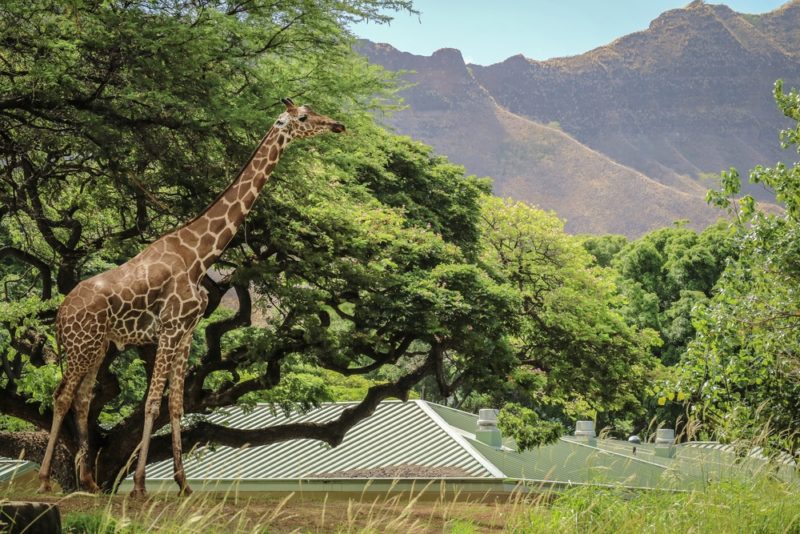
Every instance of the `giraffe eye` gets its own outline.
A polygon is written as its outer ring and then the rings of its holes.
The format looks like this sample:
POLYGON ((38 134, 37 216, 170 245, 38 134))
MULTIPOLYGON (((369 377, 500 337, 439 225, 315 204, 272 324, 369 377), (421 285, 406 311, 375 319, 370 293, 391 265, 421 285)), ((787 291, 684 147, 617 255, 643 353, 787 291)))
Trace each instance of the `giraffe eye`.
POLYGON ((305 122, 308 118, 308 116, 307 115, 303 115, 298 118, 298 120, 301 122, 305 122))

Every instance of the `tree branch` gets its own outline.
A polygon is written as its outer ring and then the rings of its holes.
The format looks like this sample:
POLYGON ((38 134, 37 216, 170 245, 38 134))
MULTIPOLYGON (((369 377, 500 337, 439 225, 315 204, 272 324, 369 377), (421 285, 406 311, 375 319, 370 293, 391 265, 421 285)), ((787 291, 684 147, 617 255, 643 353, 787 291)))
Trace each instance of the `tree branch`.
POLYGON ((204 358, 204 362, 215 362, 221 360, 221 337, 226 333, 234 329, 251 324, 251 313, 252 307, 251 300, 248 288, 245 286, 234 284, 239 303, 239 308, 234 316, 208 325, 205 332, 206 336, 207 353, 204 358))
POLYGON ((49 409, 45 409, 41 413, 39 403, 33 403, 29 397, 5 391, 0 396, 0 413, 21 419, 33 424, 45 430, 50 430, 52 419, 52 411, 49 409))
POLYGON ((332 370, 346 376, 365 374, 375 370, 387 364, 396 363, 399 358, 404 355, 414 340, 413 336, 407 336, 400 340, 398 345, 388 352, 382 353, 369 346, 364 345, 353 348, 374 361, 367 365, 353 368, 339 365, 334 361, 323 356, 319 357, 320 365, 327 369, 332 370))
POLYGON ((108 239, 113 239, 122 240, 131 238, 142 234, 148 226, 148 219, 146 199, 143 193, 137 190, 134 194, 136 201, 136 213, 135 220, 131 226, 124 229, 105 236, 100 237, 91 242, 90 247, 93 250, 100 250, 108 239))
MULTIPOLYGON (((274 357, 269 360, 266 373, 259 377, 234 384, 227 388, 215 393, 206 395, 202 397, 197 405, 192 407, 195 410, 202 411, 228 405, 234 404, 244 395, 251 392, 271 388, 277 385, 280 380, 280 364, 283 357, 274 357)), ((292 351, 286 350, 286 354, 292 351)))
MULTIPOLYGON (((22 459, 38 463, 43 460, 48 440, 48 432, 8 432, 0 431, 0 456, 9 458, 22 459)), ((60 441, 55 449, 51 473, 53 477, 61 486, 64 491, 70 492, 77 489, 76 479, 74 469, 74 456, 60 441)))
POLYGON ((42 282, 42 300, 49 300, 52 296, 52 272, 49 266, 45 262, 34 256, 20 249, 9 246, 0 248, 0 259, 7 257, 12 257, 28 264, 39 270, 42 282))
MULTIPOLYGON (((241 429, 231 428, 208 422, 200 422, 182 432, 182 446, 185 451, 199 444, 212 443, 234 447, 241 447, 245 445, 263 445, 295 439, 313 439, 322 441, 332 446, 340 445, 348 430, 373 413, 382 400, 391 397, 407 400, 409 390, 434 369, 434 358, 428 358, 423 365, 392 383, 377 385, 370 387, 364 399, 356 405, 345 409, 338 419, 324 423, 294 423, 259 429, 241 429)), ((150 457, 154 461, 171 458, 171 435, 160 435, 153 438, 150 457)))

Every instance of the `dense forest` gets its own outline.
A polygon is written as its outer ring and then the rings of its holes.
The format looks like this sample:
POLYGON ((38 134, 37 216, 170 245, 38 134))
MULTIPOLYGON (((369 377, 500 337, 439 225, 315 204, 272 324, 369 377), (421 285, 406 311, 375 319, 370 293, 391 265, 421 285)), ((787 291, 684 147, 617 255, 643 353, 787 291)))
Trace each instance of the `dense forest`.
MULTIPOLYGON (((347 124, 347 134, 296 142, 287 152, 242 228, 204 283, 211 303, 194 337, 184 397, 184 450, 209 441, 242 446, 310 436, 334 444, 384 398, 416 396, 466 409, 501 406, 500 425, 524 448, 554 440, 578 419, 594 419, 612 435, 647 434, 660 425, 675 426, 685 438, 759 443, 776 451, 797 451, 800 418, 800 165, 755 168, 748 179, 773 191, 782 209, 765 211, 741 192, 742 179, 736 169, 723 172, 708 201, 727 209, 729 217, 698 233, 680 222, 631 240, 621 236, 573 236, 555 213, 491 195, 491 179, 471 176, 421 143, 385 130, 372 117, 399 107, 394 77, 355 53, 348 25, 357 20, 387 21, 386 10, 411 11, 411 3, 400 0, 70 2, 60 5, 10 0, 0 11, 0 455, 41 460, 52 414, 52 397, 63 371, 52 323, 59 303, 79 281, 127 261, 154 239, 196 215, 228 184, 281 110, 280 97, 289 96, 347 124), (307 409, 332 399, 359 401, 355 410, 326 426, 296 425, 246 433, 207 423, 202 415, 231 404, 274 403, 277 409, 307 409)), ((153 347, 111 347, 98 377, 90 417, 90 442, 101 484, 108 490, 138 445, 146 390, 154 359, 153 347)), ((800 146, 800 94, 775 83, 775 103, 795 126, 775 136, 792 159, 800 146)), ((66 425, 53 474, 64 488, 74 488, 75 429, 66 425)), ((170 457, 169 434, 153 437, 151 461, 170 457)), ((167 410, 161 410, 157 426, 168 423, 167 410)))

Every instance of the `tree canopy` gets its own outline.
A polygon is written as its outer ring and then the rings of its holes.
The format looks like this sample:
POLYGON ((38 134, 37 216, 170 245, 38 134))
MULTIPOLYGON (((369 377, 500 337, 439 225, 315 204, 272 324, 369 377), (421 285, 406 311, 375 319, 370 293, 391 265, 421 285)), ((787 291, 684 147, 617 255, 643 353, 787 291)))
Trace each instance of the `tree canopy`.
MULTIPOLYGON (((738 224, 719 223, 699 233, 678 224, 630 241, 622 236, 569 236, 555 214, 491 196, 489 180, 473 177, 420 143, 389 133, 373 121, 370 111, 395 105, 393 77, 354 52, 347 24, 354 20, 387 21, 387 11, 413 9, 403 0, 196 2, 71 2, 64 5, 13 0, 0 5, 0 414, 0 455, 40 459, 50 423, 52 394, 62 373, 52 325, 57 305, 80 280, 126 261, 155 239, 198 213, 233 177, 278 113, 281 96, 305 102, 348 125, 347 135, 296 142, 288 150, 230 247, 203 283, 210 295, 209 307, 193 341, 185 394, 184 451, 209 441, 235 446, 309 437, 335 445, 384 398, 416 395, 466 408, 503 407, 499 423, 524 449, 554 440, 572 420, 589 417, 624 434, 641 428, 651 416, 671 417, 687 406, 711 429, 733 438, 767 424, 779 430, 777 446, 794 451, 797 428, 798 225, 800 169, 782 165, 754 170, 750 178, 773 189, 786 212, 762 213, 749 198, 738 199, 738 173, 723 173, 723 189, 709 198, 733 211, 738 224), (336 421, 241 431, 209 423, 203 415, 226 405, 268 402, 287 410, 344 398, 359 401, 336 421)), ((92 454, 101 485, 109 489, 137 447, 154 348, 110 349, 99 375, 90 417, 92 454)), ((66 425, 54 475, 65 489, 74 487, 75 432, 66 425)), ((800 97, 777 86, 776 99, 786 115, 800 123, 800 97)), ((154 437, 150 459, 169 457, 169 435, 154 437)), ((800 125, 781 134, 786 146, 798 146, 800 125)), ((168 410, 162 408, 158 426, 167 423, 168 410)))
POLYGON ((607 270, 594 266, 592 257, 583 249, 581 239, 564 233, 564 223, 553 214, 513 201, 485 196, 481 213, 482 244, 480 262, 497 280, 514 288, 520 297, 514 314, 520 321, 509 340, 519 362, 507 380, 484 396, 492 405, 506 405, 500 419, 522 447, 543 444, 559 434, 551 429, 580 418, 597 418, 603 424, 613 424, 623 431, 630 428, 632 418, 641 415, 641 396, 653 365, 649 348, 658 341, 655 332, 629 325, 621 314, 623 302, 613 278, 607 270))
MULTIPOLYGON (((186 448, 209 440, 237 446, 308 436, 338 444, 345 432, 387 396, 404 397, 424 375, 438 376, 442 389, 449 386, 440 370, 453 357, 463 363, 456 381, 505 373, 513 362, 505 340, 515 296, 475 264, 479 198, 489 187, 411 140, 390 135, 372 123, 367 112, 388 86, 389 77, 354 53, 344 23, 354 18, 380 18, 383 8, 408 9, 407 2, 381 1, 323 2, 289 1, 276 3, 87 2, 58 7, 45 3, 11 2, 0 7, 3 70, 0 74, 0 176, 3 294, 0 335, 3 393, 0 405, 9 430, 49 427, 51 395, 60 376, 51 322, 58 302, 79 280, 127 260, 157 236, 195 214, 223 188, 269 126, 282 95, 302 99, 347 123, 350 133, 343 138, 300 143, 289 150, 248 220, 205 285, 210 293, 209 315, 194 340, 184 404, 186 413, 202 414, 221 406, 264 399, 307 406, 320 401, 321 389, 281 378, 309 365, 347 375, 363 375, 384 367, 395 369, 372 382, 361 404, 331 424, 276 427, 267 431, 243 432, 198 421, 183 434, 186 448), (226 291, 236 292, 232 312, 219 307, 226 291)), ((153 361, 152 346, 118 353, 112 348, 100 373, 91 416, 91 442, 102 484, 108 487, 133 452, 142 419, 142 396, 153 361)), ((0 437, 0 453, 37 459, 42 445, 34 436, 7 432, 0 437)), ((60 483, 72 488, 71 461, 61 461, 60 483)), ((170 445, 154 439, 153 458, 165 457, 170 445)), ((74 436, 68 428, 62 454, 74 454, 74 436)))
POLYGON ((653 347, 653 353, 666 365, 676 365, 695 333, 691 320, 692 309, 712 296, 714 288, 729 259, 733 259, 738 252, 734 242, 734 232, 726 221, 720 221, 699 233, 680 224, 672 227, 658 229, 630 242, 619 236, 584 237, 584 246, 595 258, 597 264, 611 267, 618 275, 618 283, 625 300, 622 312, 626 319, 641 328, 648 328, 657 331, 662 342, 653 347))

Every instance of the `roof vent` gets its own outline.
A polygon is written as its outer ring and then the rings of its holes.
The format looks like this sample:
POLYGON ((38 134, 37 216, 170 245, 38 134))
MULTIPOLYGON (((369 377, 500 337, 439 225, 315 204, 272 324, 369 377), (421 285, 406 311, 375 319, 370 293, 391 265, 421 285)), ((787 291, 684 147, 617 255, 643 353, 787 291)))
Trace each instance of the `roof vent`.
POLYGON ((674 429, 661 428, 656 431, 655 445, 673 445, 675 441, 675 434, 674 429))
POLYGON ((674 429, 660 428, 656 430, 655 445, 655 452, 656 456, 670 458, 674 456, 675 450, 674 444, 675 442, 675 433, 674 429))
POLYGON ((576 438, 582 441, 593 442, 596 440, 595 423, 591 420, 584 420, 580 421, 576 421, 575 434, 574 434, 576 438))
POLYGON ((500 431, 497 427, 497 416, 498 410, 494 409, 479 409, 479 417, 477 422, 476 439, 481 442, 498 449, 502 447, 502 436, 500 431))

